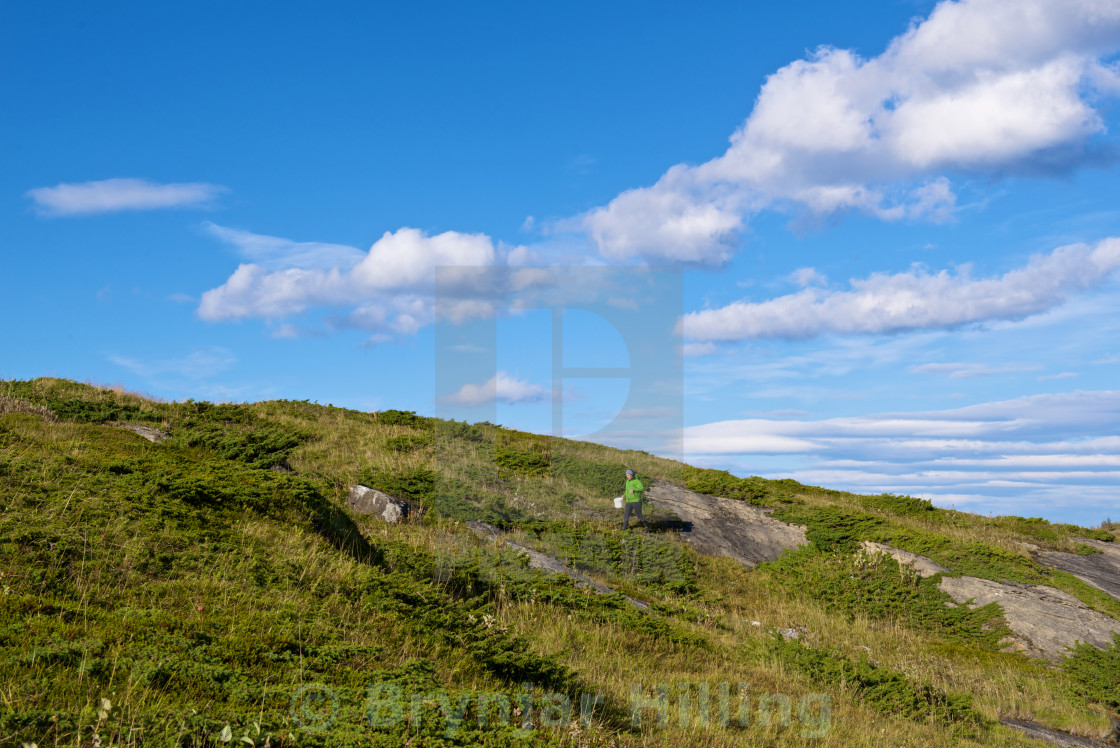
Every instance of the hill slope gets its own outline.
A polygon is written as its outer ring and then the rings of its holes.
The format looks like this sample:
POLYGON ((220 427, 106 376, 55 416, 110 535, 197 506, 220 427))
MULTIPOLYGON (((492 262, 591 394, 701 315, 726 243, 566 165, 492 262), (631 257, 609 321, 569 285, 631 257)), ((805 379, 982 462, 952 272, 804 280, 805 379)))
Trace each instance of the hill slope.
POLYGON ((1085 529, 1014 517, 982 518, 901 496, 863 496, 694 468, 646 454, 391 411, 372 414, 289 400, 237 405, 162 402, 62 380, 0 383, 0 745, 401 745, 754 745, 1035 745, 1023 732, 1000 725, 1000 719, 1024 719, 1093 738, 1105 736, 1120 705, 1120 647, 1077 646, 1057 663, 1023 654, 997 603, 972 607, 954 601, 938 584, 947 576, 1051 587, 1102 616, 1120 619, 1120 603, 1105 590, 1043 561, 1063 552, 1087 557, 1115 541, 1114 528, 1085 529), (752 567, 732 557, 708 555, 689 533, 700 520, 654 501, 652 533, 621 533, 612 503, 626 466, 666 489, 675 486, 768 510, 770 518, 803 528, 808 545, 752 567), (346 511, 345 496, 358 482, 408 500, 424 510, 393 526, 346 511), (507 541, 549 556, 622 594, 606 595, 530 565, 507 541), (866 542, 924 556, 950 571, 925 577, 885 555, 860 552, 866 542), (506 533, 498 540, 472 533, 467 520, 483 520, 506 533))

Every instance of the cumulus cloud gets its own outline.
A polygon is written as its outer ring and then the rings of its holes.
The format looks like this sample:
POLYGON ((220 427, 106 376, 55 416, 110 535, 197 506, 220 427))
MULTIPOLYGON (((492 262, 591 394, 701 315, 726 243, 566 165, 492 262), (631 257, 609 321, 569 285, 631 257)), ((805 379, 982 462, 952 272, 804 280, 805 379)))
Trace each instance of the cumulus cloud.
POLYGON ((773 338, 806 339, 828 334, 889 333, 921 329, 942 329, 991 320, 1015 320, 1039 313, 1061 304, 1071 294, 1100 284, 1120 266, 1120 239, 1109 238, 1092 247, 1082 244, 1058 248, 1050 254, 1032 256, 1026 266, 993 278, 972 278, 970 265, 932 274, 918 266, 907 273, 874 274, 864 279, 852 279, 849 290, 828 290, 813 288, 761 302, 738 301, 721 308, 693 312, 683 316, 679 329, 687 339, 698 342, 773 338))
POLYGON ((320 307, 350 310, 333 318, 337 325, 379 332, 410 335, 434 318, 432 293, 436 266, 490 266, 496 262, 495 248, 488 236, 447 232, 433 236, 409 227, 385 233, 366 253, 344 245, 294 241, 211 225, 207 229, 217 237, 233 244, 252 262, 241 264, 225 283, 202 294, 197 314, 205 320, 216 321, 252 318, 281 319, 320 307))
POLYGON ((766 80, 747 120, 733 135, 726 153, 700 166, 675 165, 652 186, 630 190, 582 217, 582 225, 606 259, 643 258, 713 264, 727 260, 751 213, 770 206, 788 206, 818 215, 856 209, 887 220, 927 217, 940 220, 950 214, 956 201, 948 173, 1001 174, 1074 169, 1090 156, 1089 144, 1105 127, 1093 105, 1099 96, 1120 93, 1120 71, 1101 60, 1120 47, 1120 6, 1095 0, 964 0, 940 3, 929 17, 894 39, 882 54, 867 60, 848 50, 825 47, 780 69, 766 80))
POLYGON ((36 208, 41 215, 53 217, 185 207, 197 207, 211 202, 226 189, 220 186, 206 183, 177 183, 161 184, 142 179, 118 178, 80 183, 62 183, 55 186, 31 189, 27 194, 35 203, 36 208))
POLYGON ((511 375, 504 371, 499 371, 489 380, 482 384, 465 384, 455 393, 445 398, 445 402, 465 407, 476 407, 497 401, 509 404, 523 404, 540 402, 551 398, 551 390, 542 386, 534 384, 511 375))
POLYGON ((383 235, 365 252, 349 246, 319 242, 301 242, 205 223, 207 233, 234 246, 245 260, 221 285, 201 294, 196 314, 207 322, 263 319, 271 323, 287 322, 306 313, 323 312, 315 323, 281 327, 284 337, 302 336, 316 325, 336 329, 359 329, 370 333, 369 342, 378 343, 411 335, 441 319, 456 324, 534 308, 595 301, 631 310, 645 304, 660 303, 635 283, 637 268, 624 277, 603 268, 522 265, 540 260, 524 247, 496 246, 489 236, 448 231, 434 236, 408 226, 383 235))

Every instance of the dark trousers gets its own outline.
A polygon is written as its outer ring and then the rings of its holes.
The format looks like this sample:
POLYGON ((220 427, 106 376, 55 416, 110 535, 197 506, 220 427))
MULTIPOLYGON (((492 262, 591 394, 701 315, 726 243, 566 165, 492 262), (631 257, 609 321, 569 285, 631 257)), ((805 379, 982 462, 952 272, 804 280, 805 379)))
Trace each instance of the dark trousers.
POLYGON ((648 524, 642 514, 642 506, 643 502, 628 502, 624 503, 624 509, 623 530, 628 529, 629 522, 632 511, 644 527, 648 530, 648 524))

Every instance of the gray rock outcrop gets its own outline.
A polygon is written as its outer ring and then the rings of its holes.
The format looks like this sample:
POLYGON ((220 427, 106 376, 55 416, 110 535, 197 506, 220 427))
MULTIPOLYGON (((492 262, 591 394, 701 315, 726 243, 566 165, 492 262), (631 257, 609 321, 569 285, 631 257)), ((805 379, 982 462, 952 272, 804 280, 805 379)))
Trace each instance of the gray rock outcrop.
POLYGON ((360 485, 351 486, 347 499, 347 506, 356 513, 367 515, 374 515, 386 522, 396 524, 407 518, 412 508, 409 503, 372 488, 360 485))
POLYGON ((119 424, 119 427, 134 432, 147 440, 154 443, 161 443, 171 437, 170 433, 157 428, 136 424, 119 424))
POLYGON ((750 568, 762 562, 776 560, 783 552, 807 544, 805 528, 788 524, 770 517, 767 510, 752 506, 743 500, 713 497, 656 480, 647 490, 646 495, 656 508, 665 508, 678 516, 685 525, 680 534, 680 538, 702 553, 730 557, 750 568))
POLYGON ((1071 573, 1086 583, 1105 592, 1120 602, 1120 543, 1112 543, 1086 539, 1077 539, 1077 541, 1096 549, 1098 553, 1089 555, 1055 552, 1038 552, 1035 557, 1039 563, 1071 573))
MULTIPOLYGON (((1111 645, 1113 633, 1120 633, 1120 622, 1090 608, 1071 595, 1051 587, 992 581, 969 576, 953 577, 946 576, 941 579, 939 587, 958 603, 978 607, 994 602, 1000 606, 1008 626, 1013 631, 1012 646, 1026 654, 1055 661, 1068 654, 1068 649, 1080 641, 1103 649, 1111 645)), ((951 571, 927 558, 883 544, 863 542, 863 549, 868 552, 884 553, 905 564, 911 565, 920 576, 927 577, 951 571)))
POLYGON ((952 571, 947 568, 937 564, 929 558, 903 550, 894 548, 888 545, 869 541, 862 541, 861 546, 866 553, 882 553, 890 556, 900 563, 911 566, 923 579, 938 573, 944 573, 952 571))
POLYGON ((999 723, 1021 732, 1031 738, 1044 741, 1063 748, 1107 748, 1114 744, 1074 735, 1047 727, 1038 723, 1028 720, 1008 718, 1001 718, 999 723))
POLYGON ((1026 654, 1056 660, 1068 654, 1067 650, 1079 641, 1101 648, 1109 647, 1114 633, 1120 633, 1120 622, 1090 608, 1068 593, 1046 586, 1036 586, 1005 582, 1001 583, 973 577, 944 577, 939 587, 960 604, 971 600, 972 608, 994 602, 999 604, 1018 644, 1026 654))

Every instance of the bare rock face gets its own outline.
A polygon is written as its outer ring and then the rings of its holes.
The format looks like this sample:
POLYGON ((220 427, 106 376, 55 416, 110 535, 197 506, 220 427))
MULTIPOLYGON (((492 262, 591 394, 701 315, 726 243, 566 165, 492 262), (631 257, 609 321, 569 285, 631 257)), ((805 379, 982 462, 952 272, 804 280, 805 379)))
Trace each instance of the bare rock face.
POLYGON ((1113 633, 1120 633, 1120 622, 1090 608, 1069 594, 1050 587, 1026 585, 1008 582, 999 583, 972 577, 942 578, 940 588, 961 604, 972 600, 971 606, 975 607, 994 602, 1000 605, 1008 625, 1015 634, 1017 642, 1026 654, 1056 660, 1068 654, 1067 649, 1082 641, 1102 649, 1111 645, 1113 633))
MULTIPOLYGON (((1050 587, 993 581, 972 577, 947 577, 941 579, 940 588, 959 604, 969 603, 973 608, 995 602, 1001 607, 1008 626, 1013 632, 1012 647, 1029 655, 1055 661, 1068 654, 1067 649, 1081 641, 1103 649, 1111 645, 1113 633, 1120 632, 1120 622, 1090 608, 1069 594, 1050 587)), ((902 564, 909 564, 922 578, 951 571, 928 558, 883 544, 866 542, 861 545, 866 552, 888 554, 902 564)))
POLYGON ((1076 540, 1101 552, 1090 555, 1084 555, 1056 552, 1040 552, 1036 554, 1036 559, 1039 563, 1071 573, 1086 583, 1105 592, 1120 602, 1120 543, 1085 539, 1076 540))
POLYGON ((894 548, 888 545, 869 541, 864 541, 860 544, 864 551, 870 554, 875 553, 882 553, 890 556, 901 564, 912 566, 919 576, 926 578, 938 573, 944 573, 952 571, 937 564, 929 558, 903 550, 894 548))
POLYGON ((361 485, 354 485, 350 490, 347 499, 347 506, 359 514, 376 515, 386 522, 394 524, 398 523, 405 519, 411 510, 411 505, 407 502, 384 493, 361 485))
POLYGON ((136 424, 129 424, 120 424, 120 428, 126 429, 139 435, 145 439, 154 443, 160 443, 171 437, 171 433, 152 427, 136 424))
POLYGON ((1023 733, 1031 738, 1044 741, 1063 748, 1107 748, 1113 744, 1075 735, 1050 728, 1029 720, 1006 718, 1000 718, 1000 723, 1023 733))
POLYGON ((705 495, 674 485, 658 481, 647 489, 646 496, 656 506, 670 510, 682 520, 685 526, 680 533, 680 538, 705 554, 730 557, 749 567, 753 567, 762 562, 776 560, 783 552, 807 544, 805 528, 784 523, 769 516, 768 511, 751 505, 744 501, 705 495))

